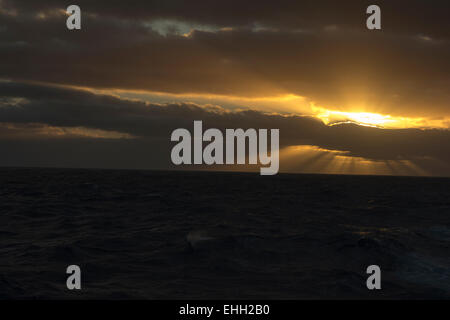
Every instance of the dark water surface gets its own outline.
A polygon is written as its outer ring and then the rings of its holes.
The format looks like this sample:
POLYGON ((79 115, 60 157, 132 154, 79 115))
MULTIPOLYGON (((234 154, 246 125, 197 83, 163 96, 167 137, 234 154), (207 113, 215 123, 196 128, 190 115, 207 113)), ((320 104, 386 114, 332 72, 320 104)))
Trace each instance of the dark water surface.
POLYGON ((93 298, 120 299, 136 298, 153 299, 229 299, 252 298, 259 299, 342 298, 450 298, 450 179, 402 177, 308 175, 280 175, 271 177, 240 173, 125 171, 62 169, 0 169, 0 298, 54 299, 93 298), (66 267, 73 263, 82 268, 82 290, 78 292, 66 290, 66 267), (373 264, 380 265, 382 272, 382 291, 369 291, 366 287, 366 267, 373 264))

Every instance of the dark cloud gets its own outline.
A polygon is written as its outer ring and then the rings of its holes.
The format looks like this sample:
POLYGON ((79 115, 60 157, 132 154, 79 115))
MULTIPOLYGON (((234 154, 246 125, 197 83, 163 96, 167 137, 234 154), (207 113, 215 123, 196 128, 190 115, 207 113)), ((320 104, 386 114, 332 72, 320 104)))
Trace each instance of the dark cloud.
MULTIPOLYGON (((281 0, 274 2, 270 0, 263 0, 255 2, 245 2, 237 0, 218 1, 198 0, 193 1, 171 0, 131 0, 127 1, 115 0, 78 0, 77 4, 88 13, 121 19, 142 20, 148 20, 158 18, 183 20, 203 24, 217 25, 223 27, 232 26, 247 26, 257 23, 273 27, 288 28, 307 28, 320 26, 335 25, 358 29, 365 28, 364 14, 367 7, 375 2, 367 0, 348 0, 344 1, 326 0, 281 0)), ((379 0, 374 3, 382 8, 384 24, 388 32, 422 33, 432 36, 449 36, 449 22, 450 6, 447 0, 435 0, 431 2, 420 0, 379 0)), ((24 0, 2 0, 3 6, 17 9, 21 13, 31 13, 54 9, 66 9, 67 1, 57 0, 32 1, 24 0)))
POLYGON ((48 1, 39 2, 3 0, 2 6, 17 9, 17 16, 3 14, 0 45, 0 76, 11 79, 40 81, 90 87, 133 89, 174 93, 191 93, 253 96, 295 93, 328 108, 344 110, 355 109, 364 104, 366 111, 405 116, 438 117, 449 117, 450 52, 448 2, 400 1, 380 2, 383 9, 383 32, 371 32, 365 29, 364 3, 351 1, 339 4, 335 1, 297 1, 276 3, 263 1, 253 6, 234 1, 202 2, 168 1, 114 2, 99 1, 77 2, 87 12, 83 17, 83 30, 74 32, 65 29, 65 16, 51 13, 51 9, 62 8, 67 4, 60 1, 48 1), (188 38, 177 34, 160 35, 157 28, 144 24, 157 18, 164 19, 174 18, 193 23, 235 27, 232 32, 215 29, 193 32, 188 38), (36 18, 37 12, 48 10, 45 19, 36 18), (256 23, 270 27, 258 31, 252 27, 256 23))
POLYGON ((205 128, 279 128, 281 146, 312 145, 331 150, 338 150, 351 157, 362 157, 379 161, 396 160, 416 160, 424 166, 428 165, 427 171, 435 174, 450 175, 450 153, 446 147, 450 142, 450 132, 446 130, 429 130, 409 129, 393 130, 364 127, 349 124, 345 125, 327 126, 314 118, 295 116, 285 116, 252 111, 229 112, 219 107, 200 106, 192 104, 176 104, 160 105, 122 99, 112 96, 95 94, 88 91, 58 87, 7 82, 1 82, 0 87, 0 96, 4 97, 0 104, 0 118, 3 126, 0 143, 4 155, 0 161, 0 165, 43 165, 97 167, 154 168, 170 168, 171 131, 180 127, 192 130, 194 120, 202 120, 205 128), (70 127, 94 129, 127 133, 135 137, 134 139, 109 139, 62 137, 46 137, 37 140, 23 134, 31 123, 59 127, 70 127), (6 135, 5 123, 12 125, 22 125, 21 136, 6 135), (438 170, 429 163, 442 163, 438 170))

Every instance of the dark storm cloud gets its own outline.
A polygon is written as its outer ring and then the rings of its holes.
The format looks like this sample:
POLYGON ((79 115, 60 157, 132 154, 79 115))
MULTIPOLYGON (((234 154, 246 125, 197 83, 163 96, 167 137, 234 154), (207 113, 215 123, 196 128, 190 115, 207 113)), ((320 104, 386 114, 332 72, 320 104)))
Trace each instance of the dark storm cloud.
POLYGON ((209 127, 220 128, 230 128, 234 126, 267 128, 284 123, 289 124, 291 133, 295 131, 300 122, 303 128, 310 128, 311 132, 324 125, 316 119, 305 117, 288 118, 281 116, 268 116, 256 111, 229 112, 218 106, 200 106, 193 104, 182 103, 176 104, 153 104, 140 101, 122 99, 114 96, 97 94, 84 90, 77 90, 69 88, 8 82, 0 82, 0 96, 4 98, 0 102, 0 118, 3 123, 41 123, 53 126, 68 127, 83 127, 122 132, 145 138, 159 138, 168 139, 173 130, 180 127, 191 127, 194 120, 204 120, 209 127))
MULTIPOLYGON (((160 105, 122 99, 113 96, 96 94, 83 90, 76 90, 68 88, 8 82, 0 82, 0 118, 2 123, 21 125, 25 133, 30 123, 60 127, 79 127, 127 133, 137 138, 133 139, 101 139, 49 138, 34 140, 23 136, 23 131, 19 138, 6 134, 8 130, 3 128, 0 137, 0 143, 4 156, 0 164, 19 165, 30 165, 85 166, 146 168, 151 167, 166 168, 170 166, 170 135, 173 130, 180 127, 192 130, 194 120, 202 120, 205 128, 211 127, 223 129, 228 128, 279 128, 282 147, 306 144, 346 152, 348 156, 361 157, 378 160, 425 159, 433 159, 444 164, 444 169, 435 174, 449 175, 450 152, 445 146, 450 145, 450 132, 446 130, 423 130, 413 129, 391 130, 364 127, 353 125, 338 125, 330 127, 313 118, 296 116, 285 116, 254 111, 229 112, 219 107, 207 107, 190 104, 176 104, 160 105)), ((429 168, 431 172, 437 168, 429 168)))
MULTIPOLYGON (((381 0, 377 1, 361 0, 348 0, 344 1, 328 0, 305 0, 301 1, 285 0, 279 0, 275 2, 271 0, 250 1, 230 0, 220 0, 216 1, 204 0, 187 1, 179 0, 99 0, 95 1, 85 0, 79 0, 75 2, 87 12, 103 16, 110 16, 122 19, 140 19, 145 20, 157 18, 176 19, 205 24, 221 26, 246 26, 257 23, 274 27, 297 28, 308 28, 314 26, 336 25, 353 28, 365 28, 364 20, 360 18, 370 4, 377 4, 383 8, 383 20, 387 29, 397 32, 404 32, 411 33, 418 32, 427 34, 431 36, 446 36, 450 34, 448 18, 450 11, 449 1, 441 0, 428 1, 420 0, 381 0)), ((67 1, 57 0, 31 1, 24 0, 2 0, 4 7, 16 8, 20 12, 26 13, 49 10, 56 8, 65 9, 67 5, 67 1)))
POLYGON ((285 1, 277 2, 259 1, 252 4, 240 1, 77 1, 83 10, 82 31, 68 31, 65 26, 65 16, 57 12, 67 5, 62 1, 3 1, 0 25, 0 76, 11 79, 40 81, 103 88, 122 88, 177 93, 193 93, 253 96, 295 93, 326 107, 345 110, 365 103, 371 111, 397 115, 443 117, 449 115, 450 54, 448 2, 440 1, 382 1, 383 32, 371 32, 365 29, 365 8, 367 3, 363 1, 285 1), (191 22, 194 29, 203 24, 220 27, 233 27, 232 32, 212 28, 192 33, 190 37, 183 37, 178 33, 160 34, 157 26, 150 24, 155 19, 175 19, 180 22, 191 22))

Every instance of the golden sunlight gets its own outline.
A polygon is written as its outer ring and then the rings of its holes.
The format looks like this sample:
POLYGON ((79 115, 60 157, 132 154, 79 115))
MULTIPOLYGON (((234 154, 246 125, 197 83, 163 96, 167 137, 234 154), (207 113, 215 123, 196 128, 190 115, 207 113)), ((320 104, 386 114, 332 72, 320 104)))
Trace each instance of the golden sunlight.
POLYGON ((74 88, 91 91, 97 94, 103 94, 112 95, 123 99, 138 100, 157 104, 176 103, 193 103, 203 106, 219 106, 226 110, 235 111, 249 109, 257 110, 262 112, 315 117, 319 119, 324 123, 329 126, 345 123, 354 123, 362 126, 366 126, 389 129, 398 129, 413 128, 428 129, 432 128, 443 129, 449 129, 450 125, 450 117, 437 117, 439 118, 396 116, 392 115, 365 111, 372 109, 364 105, 360 108, 353 108, 348 111, 337 110, 316 106, 314 102, 309 101, 306 97, 294 94, 274 95, 248 97, 227 95, 205 94, 180 94, 144 91, 140 90, 104 89, 95 89, 71 86, 74 88))
POLYGON ((367 112, 349 112, 330 110, 323 108, 312 106, 312 109, 316 117, 322 120, 326 125, 334 125, 344 123, 355 123, 359 125, 391 129, 412 128, 448 128, 449 120, 445 118, 441 119, 434 119, 403 117, 399 117, 367 112))
POLYGON ((286 172, 314 173, 339 174, 376 175, 405 175, 421 176, 429 174, 423 168, 412 160, 403 159, 393 160, 374 160, 351 156, 347 154, 349 152, 324 149, 316 146, 306 145, 298 145, 284 148, 280 151, 280 156, 283 160, 281 171, 286 172))

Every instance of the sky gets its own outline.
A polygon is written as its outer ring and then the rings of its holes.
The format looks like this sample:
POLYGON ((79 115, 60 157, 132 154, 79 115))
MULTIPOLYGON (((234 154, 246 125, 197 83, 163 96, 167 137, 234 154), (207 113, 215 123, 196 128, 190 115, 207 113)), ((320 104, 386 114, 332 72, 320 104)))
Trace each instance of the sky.
MULTIPOLYGON (((172 169, 170 133, 177 128, 193 129, 193 120, 202 120, 205 128, 280 128, 280 172, 450 176, 450 5, 448 1, 399 0, 375 1, 381 7, 382 30, 366 29, 366 8, 375 2, 362 0, 268 1, 183 1, 179 0, 147 1, 79 0, 72 2, 82 9, 82 29, 73 31, 66 28, 66 1, 54 0, 30 1, 0 0, 0 166, 88 167, 94 168, 172 169)), ((216 170, 254 170, 247 167, 221 167, 216 170)))

